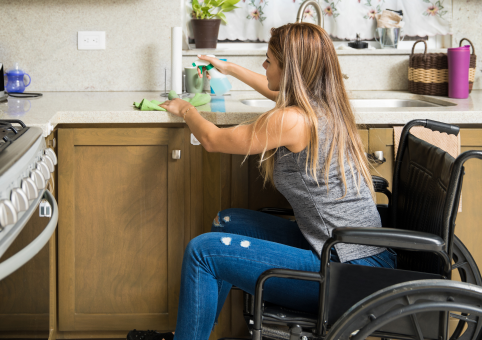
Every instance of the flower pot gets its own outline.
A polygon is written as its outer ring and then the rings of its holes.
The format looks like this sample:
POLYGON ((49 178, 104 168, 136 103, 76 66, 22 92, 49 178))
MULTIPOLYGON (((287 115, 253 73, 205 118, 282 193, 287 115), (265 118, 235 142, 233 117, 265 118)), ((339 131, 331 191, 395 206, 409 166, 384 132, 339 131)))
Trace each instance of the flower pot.
POLYGON ((219 30, 221 19, 191 19, 192 27, 194 35, 195 42, 196 48, 216 48, 219 30))

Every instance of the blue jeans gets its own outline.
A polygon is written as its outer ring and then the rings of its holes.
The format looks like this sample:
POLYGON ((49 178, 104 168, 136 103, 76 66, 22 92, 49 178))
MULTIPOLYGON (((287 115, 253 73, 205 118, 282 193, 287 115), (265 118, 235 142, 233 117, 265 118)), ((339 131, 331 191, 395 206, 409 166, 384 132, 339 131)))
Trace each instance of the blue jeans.
MULTIPOLYGON (((207 340, 233 284, 244 291, 254 295, 256 282, 261 273, 272 268, 281 268, 315 272, 320 271, 320 260, 302 234, 296 223, 273 215, 245 209, 229 209, 220 211, 212 226, 212 232, 201 235, 191 240, 185 251, 182 268, 181 286, 175 340, 207 340)), ((307 281, 277 278, 272 278, 266 282, 264 290, 264 300, 298 310, 316 313, 318 309, 319 283, 307 281)), ((374 256, 347 262, 353 264, 396 268, 396 256, 392 250, 374 256)), ((333 251, 331 261, 339 262, 338 256, 333 251)))

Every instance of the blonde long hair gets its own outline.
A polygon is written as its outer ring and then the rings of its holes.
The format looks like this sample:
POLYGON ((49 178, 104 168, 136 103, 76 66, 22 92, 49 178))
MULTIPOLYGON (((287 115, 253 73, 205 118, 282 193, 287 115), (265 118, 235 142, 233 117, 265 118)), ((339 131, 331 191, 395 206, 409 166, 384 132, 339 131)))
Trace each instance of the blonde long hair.
MULTIPOLYGON (((276 111, 292 106, 298 107, 305 120, 309 142, 306 149, 307 155, 305 169, 318 184, 319 139, 318 122, 322 114, 327 125, 325 143, 327 153, 323 169, 324 180, 327 186, 331 160, 336 151, 338 158, 338 167, 345 189, 343 197, 347 195, 347 183, 345 173, 345 159, 356 182, 359 193, 362 176, 375 198, 372 180, 362 142, 358 132, 353 111, 343 83, 342 74, 337 55, 332 42, 325 30, 316 25, 308 23, 295 23, 272 29, 268 48, 276 59, 282 71, 279 92, 274 109, 263 114, 255 120, 251 144, 257 131, 264 126, 267 130, 267 122, 276 111), (355 168, 358 175, 355 177, 355 168)), ((265 181, 274 184, 273 180, 274 156, 278 149, 267 150, 267 144, 260 157, 260 169, 265 181)))

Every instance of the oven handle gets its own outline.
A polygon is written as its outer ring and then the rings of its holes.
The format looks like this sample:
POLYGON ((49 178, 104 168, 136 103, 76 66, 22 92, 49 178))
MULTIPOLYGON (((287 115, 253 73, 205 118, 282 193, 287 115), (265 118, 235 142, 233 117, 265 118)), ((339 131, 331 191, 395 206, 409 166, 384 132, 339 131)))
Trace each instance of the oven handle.
POLYGON ((48 224, 39 236, 28 245, 20 251, 0 264, 0 281, 18 269, 35 256, 49 241, 56 228, 58 220, 58 208, 56 200, 49 191, 45 191, 45 195, 52 208, 52 215, 48 224))

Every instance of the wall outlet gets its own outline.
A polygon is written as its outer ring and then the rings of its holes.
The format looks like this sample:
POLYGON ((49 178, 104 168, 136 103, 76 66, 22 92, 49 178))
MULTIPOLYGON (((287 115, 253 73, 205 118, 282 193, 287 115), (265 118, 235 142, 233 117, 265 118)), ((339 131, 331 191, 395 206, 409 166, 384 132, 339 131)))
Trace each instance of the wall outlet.
POLYGON ((94 50, 105 49, 105 31, 78 31, 78 50, 94 50))

